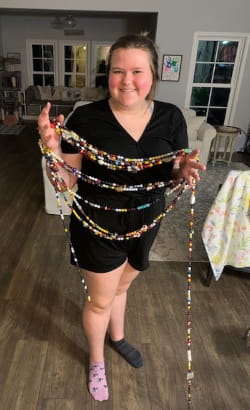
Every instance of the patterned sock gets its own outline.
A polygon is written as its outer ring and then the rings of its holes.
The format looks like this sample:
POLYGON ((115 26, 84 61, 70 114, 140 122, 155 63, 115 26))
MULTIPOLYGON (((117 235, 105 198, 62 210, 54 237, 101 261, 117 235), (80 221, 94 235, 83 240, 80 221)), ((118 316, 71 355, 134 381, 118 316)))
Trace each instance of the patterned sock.
POLYGON ((95 400, 100 401, 108 400, 109 395, 106 377, 105 370, 105 366, 104 362, 100 362, 94 363, 93 361, 89 366, 89 391, 92 396, 95 400))
POLYGON ((109 338, 109 342, 112 348, 116 351, 123 357, 127 360, 129 364, 136 368, 142 367, 143 365, 143 361, 140 352, 128 343, 127 343, 125 339, 124 338, 119 341, 113 341, 109 338))

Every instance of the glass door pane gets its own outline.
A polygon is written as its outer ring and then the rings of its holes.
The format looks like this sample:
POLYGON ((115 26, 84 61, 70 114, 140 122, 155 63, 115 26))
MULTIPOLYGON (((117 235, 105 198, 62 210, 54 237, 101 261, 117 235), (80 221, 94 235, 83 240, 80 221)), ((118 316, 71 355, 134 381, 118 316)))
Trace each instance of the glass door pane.
POLYGON ((31 77, 34 85, 39 85, 41 86, 48 85, 55 86, 55 72, 54 49, 55 45, 53 44, 43 43, 41 39, 41 44, 31 44, 31 77))
POLYGON ((91 83, 93 87, 103 86, 106 90, 108 86, 106 72, 106 62, 107 58, 111 45, 111 43, 98 42, 93 42, 92 64, 93 69, 92 74, 92 78, 91 83))
POLYGON ((61 60, 62 64, 59 66, 63 68, 62 69, 60 77, 61 79, 61 84, 68 87, 83 87, 89 84, 89 47, 88 42, 65 41, 61 41, 60 44, 61 56, 61 60))

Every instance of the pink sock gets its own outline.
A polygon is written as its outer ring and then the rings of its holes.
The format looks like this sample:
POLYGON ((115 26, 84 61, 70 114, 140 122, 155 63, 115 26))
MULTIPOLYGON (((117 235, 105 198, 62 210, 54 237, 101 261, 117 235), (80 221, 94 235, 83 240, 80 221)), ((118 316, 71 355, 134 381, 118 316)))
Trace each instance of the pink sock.
POLYGON ((89 391, 92 396, 95 400, 100 401, 108 400, 109 395, 106 377, 105 371, 105 367, 104 362, 99 362, 95 363, 91 362, 89 366, 89 391))

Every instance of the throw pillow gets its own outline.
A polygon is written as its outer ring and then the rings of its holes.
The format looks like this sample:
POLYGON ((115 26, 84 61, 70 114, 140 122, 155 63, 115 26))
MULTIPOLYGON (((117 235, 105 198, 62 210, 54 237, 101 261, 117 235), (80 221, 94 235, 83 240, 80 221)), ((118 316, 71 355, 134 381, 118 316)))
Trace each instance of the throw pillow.
POLYGON ((81 99, 81 92, 79 88, 75 87, 63 87, 62 92, 62 100, 65 101, 76 101, 81 99))
POLYGON ((63 101, 67 101, 71 100, 71 93, 69 87, 63 87, 62 89, 61 96, 63 101))
POLYGON ((53 86, 52 95, 52 100, 61 100, 62 96, 62 87, 60 86, 55 86, 54 88, 53 86))
POLYGON ((52 99, 51 86, 49 85, 47 86, 37 86, 39 90, 41 98, 41 100, 45 100, 50 101, 52 99))
POLYGON ((40 86, 33 86, 34 98, 37 100, 41 100, 41 95, 38 87, 40 86))
POLYGON ((71 94, 73 98, 72 99, 73 101, 77 101, 81 99, 81 92, 80 88, 76 87, 71 89, 71 94))
POLYGON ((204 122, 206 118, 207 117, 201 116, 196 116, 188 119, 187 124, 187 128, 188 136, 189 140, 195 140, 197 139, 198 131, 201 126, 204 122))

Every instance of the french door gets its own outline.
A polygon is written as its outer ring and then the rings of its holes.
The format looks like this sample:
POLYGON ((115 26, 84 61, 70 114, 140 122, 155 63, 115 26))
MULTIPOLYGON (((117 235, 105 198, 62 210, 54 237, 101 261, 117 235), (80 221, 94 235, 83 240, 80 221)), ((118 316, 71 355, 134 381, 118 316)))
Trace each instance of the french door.
POLYGON ((90 49, 89 42, 63 41, 59 41, 59 64, 60 68, 59 73, 59 80, 60 84, 69 87, 82 87, 86 86, 90 84, 90 74, 89 76, 90 68, 90 49))
POLYGON ((57 84, 58 79, 57 66, 57 47, 56 41, 44 40, 27 40, 27 54, 28 80, 30 85, 36 85, 45 86, 49 85, 53 86, 57 84))

